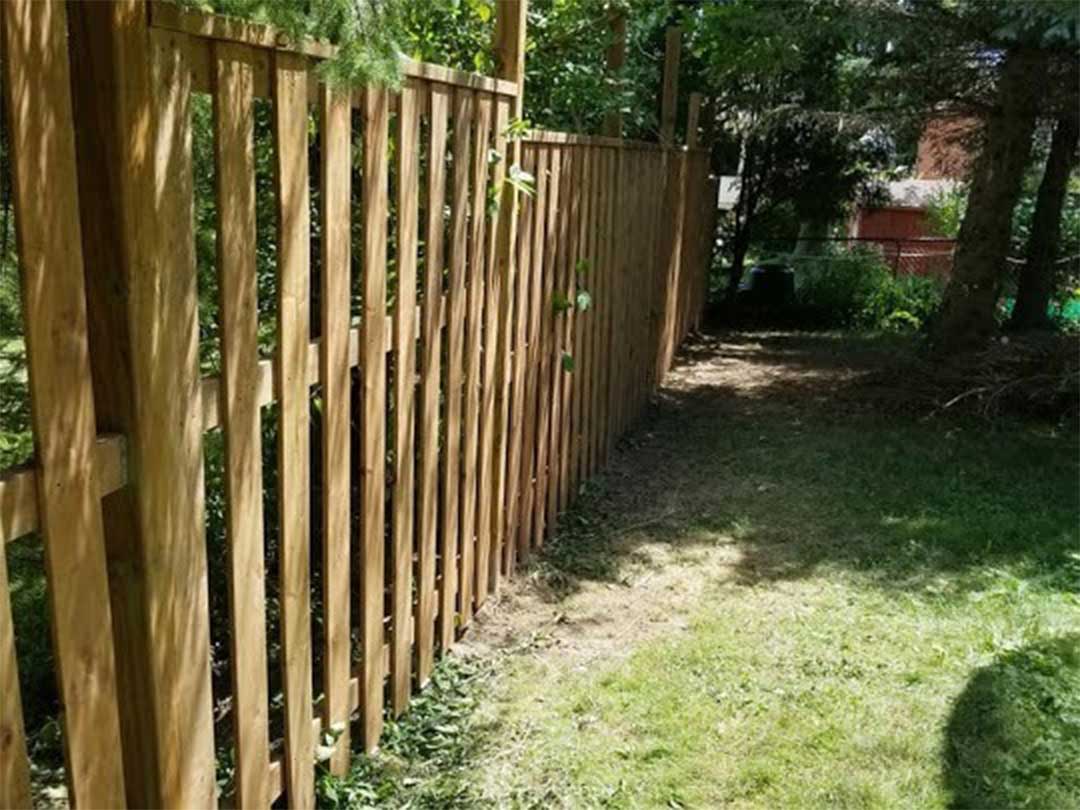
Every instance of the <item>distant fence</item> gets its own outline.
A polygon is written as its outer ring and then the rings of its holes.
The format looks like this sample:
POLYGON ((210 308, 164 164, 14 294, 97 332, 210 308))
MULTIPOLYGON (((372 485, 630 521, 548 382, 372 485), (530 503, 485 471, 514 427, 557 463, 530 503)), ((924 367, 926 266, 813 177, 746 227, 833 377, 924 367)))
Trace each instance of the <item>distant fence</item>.
MULTIPOLYGON (((332 730, 331 771, 346 771, 353 731, 368 750, 378 743, 386 702, 397 714, 519 559, 538 547, 583 480, 604 464, 616 438, 637 418, 702 309, 715 205, 705 151, 540 132, 525 137, 521 160, 537 181, 511 228, 512 195, 501 195, 508 129, 518 84, 410 62, 402 91, 333 89, 318 82, 312 66, 333 51, 319 44, 287 45, 270 29, 134 0, 108 4, 12 0, 1 5, 3 82, 10 129, 36 461, 0 477, 0 537, 5 544, 36 531, 44 545, 70 802, 87 807, 217 805, 217 751, 232 749, 232 775, 223 800, 239 806, 312 805, 316 745, 332 730), (221 375, 200 376, 192 178, 192 98, 199 92, 213 95, 221 375), (231 739, 215 740, 205 515, 204 433, 224 433, 231 739), (253 108, 260 97, 272 104, 277 221, 273 359, 259 360, 253 108), (276 422, 278 638, 269 640, 262 419, 276 422), (281 695, 270 695, 268 644, 280 643, 281 695), (282 703, 280 736, 270 720, 272 699, 282 703), (362 230, 362 250, 352 255, 356 227, 362 230), (349 184, 362 183, 356 208, 349 184)), ((0 554, 0 807, 29 806, 30 783, 4 554, 0 554)))
MULTIPOLYGON (((859 250, 875 252, 896 275, 913 275, 945 278, 951 272, 955 250, 956 239, 942 237, 917 237, 903 238, 881 237, 821 237, 801 240, 823 249, 791 257, 796 264, 805 261, 834 258, 859 250), (829 249, 832 253, 823 253, 829 249)), ((767 245, 784 244, 793 247, 795 240, 763 240, 767 245)))

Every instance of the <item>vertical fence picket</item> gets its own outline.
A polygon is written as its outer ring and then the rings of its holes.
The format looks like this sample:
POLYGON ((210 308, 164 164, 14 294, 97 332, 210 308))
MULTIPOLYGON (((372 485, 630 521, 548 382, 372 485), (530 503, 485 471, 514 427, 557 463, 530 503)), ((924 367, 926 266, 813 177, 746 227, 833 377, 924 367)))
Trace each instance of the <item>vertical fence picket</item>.
POLYGON ((506 332, 509 328, 508 313, 504 300, 512 292, 504 283, 509 267, 499 267, 498 244, 503 217, 512 213, 500 211, 505 199, 501 192, 505 174, 506 130, 509 108, 505 100, 496 99, 492 133, 491 148, 499 159, 493 164, 489 200, 496 200, 499 207, 487 211, 488 225, 486 252, 485 286, 486 296, 483 329, 480 456, 478 481, 477 546, 475 565, 475 602, 478 610, 486 600, 489 590, 497 581, 503 518, 497 514, 503 501, 505 458, 505 430, 507 361, 506 332))
POLYGON ((565 292, 567 305, 562 326, 563 355, 566 359, 560 363, 561 387, 561 413, 559 437, 558 476, 556 511, 561 512, 566 508, 570 489, 570 475, 571 439, 574 427, 572 415, 572 399, 576 381, 574 370, 576 362, 573 338, 578 319, 575 303, 578 237, 581 148, 576 146, 569 151, 571 162, 565 211, 566 229, 564 237, 566 248, 563 288, 565 292))
POLYGON ((536 544, 534 512, 537 499, 538 462, 537 449, 538 424, 537 415, 539 408, 541 380, 541 338, 543 311, 541 300, 543 293, 543 271, 545 223, 547 219, 547 196, 549 185, 549 149, 534 146, 526 152, 527 159, 526 168, 532 168, 536 181, 536 194, 533 203, 533 210, 529 272, 528 342, 526 366, 528 379, 525 386, 524 435, 522 462, 519 550, 522 556, 529 554, 536 544))
MULTIPOLYGON (((570 463, 571 467, 570 496, 572 500, 582 479, 583 446, 585 434, 585 409, 588 375, 592 363, 588 351, 588 333, 591 327, 591 309, 579 310, 575 318, 574 341, 577 379, 575 384, 572 422, 573 428, 570 463)), ((588 224, 589 220, 589 193, 591 177, 590 151, 588 146, 580 146, 580 172, 578 184, 578 257, 575 267, 576 282, 580 287, 579 292, 586 293, 591 285, 591 274, 589 270, 588 224)))
POLYGON ((590 145, 589 150, 590 181, 588 230, 590 291, 592 298, 589 322, 589 358, 585 430, 584 464, 583 477, 589 477, 594 473, 596 456, 595 439, 598 420, 598 403, 599 369, 604 361, 599 341, 601 333, 600 308, 601 304, 599 254, 601 240, 599 230, 602 195, 600 148, 590 145))
POLYGON ((417 682, 423 686, 429 679, 433 663, 436 602, 436 567, 438 524, 438 469, 440 436, 439 423, 440 385, 442 350, 442 282, 444 262, 444 210, 446 187, 447 114, 451 95, 443 85, 431 85, 429 101, 429 124, 427 148, 427 212, 424 264, 424 284, 422 312, 421 393, 419 420, 419 485, 417 517, 418 551, 418 603, 416 628, 417 682))
POLYGON ((278 473, 278 505, 280 520, 280 553, 279 568, 281 610, 282 678, 285 708, 285 791, 290 807, 313 807, 314 794, 310 569, 309 459, 310 455, 308 360, 310 332, 310 206, 308 152, 307 71, 306 61, 294 54, 275 54, 273 95, 276 180, 277 184, 279 273, 277 308, 279 346, 276 357, 279 390, 278 473))
POLYGON ((389 102, 388 90, 369 86, 364 93, 363 185, 363 310, 361 348, 363 358, 361 514, 361 633, 362 639, 361 724, 364 749, 370 751, 377 746, 382 727, 385 670, 383 653, 384 641, 386 417, 386 292, 389 102))
POLYGON ((453 111, 453 166, 454 170, 451 223, 450 267, 447 294, 447 367, 446 375, 443 464, 442 547, 442 588, 440 612, 440 638, 442 650, 447 651, 454 642, 457 614, 455 601, 458 593, 458 568, 462 418, 464 325, 466 308, 467 247, 469 199, 468 195, 473 99, 471 91, 457 89, 454 94, 453 111))
POLYGON ((339 735, 330 762, 331 773, 342 775, 348 770, 350 758, 350 707, 349 684, 351 672, 350 614, 350 373, 348 353, 350 320, 349 301, 350 279, 350 186, 351 140, 350 103, 348 94, 323 85, 320 94, 322 228, 320 358, 322 386, 322 571, 325 650, 323 656, 323 728, 339 735))
POLYGON ((477 525, 478 488, 477 472, 481 426, 480 399, 482 380, 482 333, 486 293, 484 282, 487 255, 485 241, 485 216, 487 200, 487 171, 492 110, 491 99, 486 93, 474 97, 475 115, 471 162, 471 205, 468 240, 467 299, 465 321, 465 370, 464 415, 462 444, 459 603, 462 627, 470 622, 473 614, 475 559, 478 536, 485 528, 477 525))
POLYGON ((397 197, 398 219, 397 239, 398 278, 395 311, 395 466, 393 500, 394 564, 393 591, 393 607, 392 702, 394 713, 399 714, 406 709, 411 687, 412 591, 415 462, 414 457, 415 417, 416 334, 415 322, 417 273, 419 136, 418 89, 406 83, 401 92, 398 114, 397 161, 397 197))
POLYGON ((222 43, 215 46, 214 99, 215 147, 219 231, 217 240, 221 330, 223 427, 225 444, 226 534, 228 543, 231 622, 233 725, 236 754, 236 796, 239 806, 268 806, 269 747, 266 657, 260 409, 256 398, 258 377, 258 315, 255 262, 255 193, 254 162, 253 53, 245 47, 222 43))
POLYGON ((616 382, 615 374, 619 348, 616 317, 619 295, 617 272, 619 249, 617 238, 618 208, 617 203, 620 197, 618 166, 619 152, 615 149, 607 149, 606 154, 605 181, 608 191, 605 202, 605 247, 604 270, 606 296, 605 300, 604 323, 605 356, 604 369, 604 388, 602 396, 602 408, 601 465, 606 464, 610 456, 614 427, 614 414, 613 401, 616 382))
MULTIPOLYGON (((506 537, 503 548, 502 571, 509 577, 516 566, 520 522, 525 482, 522 471, 522 458, 524 439, 527 366, 526 361, 530 279, 530 263, 534 199, 531 195, 522 197, 516 245, 516 273, 512 280, 514 285, 512 327, 511 387, 508 430, 505 513, 506 537)), ((522 169, 526 168, 526 156, 532 152, 522 149, 522 169)), ((496 512, 501 511, 496 503, 496 512)))
POLYGON ((550 355, 550 405, 547 433, 548 437, 545 488, 544 524, 548 533, 555 528, 558 504, 561 440, 563 428, 562 393, 567 377, 561 365, 565 350, 565 324, 569 314, 567 308, 566 267, 568 259, 569 205, 573 148, 555 148, 560 160, 559 171, 560 177, 558 195, 553 198, 556 210, 552 233, 555 240, 552 269, 553 289, 549 305, 551 312, 550 355))
POLYGON ((541 327, 539 346, 539 359, 540 377, 538 387, 537 463, 535 480, 533 544, 542 547, 548 526, 548 510, 547 501, 550 476, 552 408, 554 399, 554 377, 556 366, 556 322, 554 299, 558 260, 559 208, 561 172, 561 151, 548 146, 548 188, 544 235, 545 246, 541 270, 543 286, 539 303, 541 327))
POLYGON ((0 806, 7 808, 31 808, 30 772, 22 710, 9 589, 6 550, 0 548, 0 806))

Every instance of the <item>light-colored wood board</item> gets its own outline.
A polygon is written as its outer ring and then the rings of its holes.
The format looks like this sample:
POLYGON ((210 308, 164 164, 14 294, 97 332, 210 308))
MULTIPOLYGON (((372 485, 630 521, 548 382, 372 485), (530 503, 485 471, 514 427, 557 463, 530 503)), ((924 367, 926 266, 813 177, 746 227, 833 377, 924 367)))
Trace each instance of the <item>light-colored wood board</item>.
MULTIPOLYGON (((0 473, 0 545, 17 540, 38 530, 40 525, 37 498, 39 471, 35 466, 15 467, 0 473)), ((128 484, 127 453, 127 444, 124 437, 116 434, 103 434, 96 437, 93 454, 100 497, 104 497, 119 490, 128 484)))
POLYGON ((386 277, 389 156, 389 123, 388 90, 370 87, 365 92, 363 166, 363 312, 361 341, 363 358, 361 506, 361 623, 363 680, 361 715, 363 747, 370 752, 377 746, 382 727, 385 673, 381 653, 384 641, 386 426, 386 360, 384 352, 387 281, 386 277))
POLYGON ((439 636, 442 650, 447 651, 454 643, 457 616, 459 531, 464 349, 464 333, 466 308, 467 246, 468 232, 470 155, 473 112, 473 93, 463 90, 455 90, 453 104, 453 186, 451 208, 451 229, 450 262, 447 293, 447 341, 444 430, 442 524, 442 543, 440 572, 442 577, 439 636))
POLYGON ((510 99, 496 99, 493 139, 495 153, 501 156, 494 168, 492 181, 493 195, 499 201, 489 233, 488 289, 489 296, 485 329, 485 390, 482 406, 486 424, 491 427, 482 434, 482 447, 490 465, 490 484, 481 466, 481 492, 485 494, 482 500, 479 518, 481 525, 488 527, 489 537, 482 536, 477 559, 477 605, 483 605, 489 590, 498 591, 506 522, 506 460, 508 449, 509 380, 511 356, 513 250, 517 213, 517 194, 511 183, 505 183, 508 144, 506 131, 511 110, 510 99))
POLYGON ((402 89, 397 120, 397 169, 395 186, 397 194, 397 292, 394 314, 396 327, 394 338, 395 349, 394 406, 395 421, 393 515, 393 616, 391 625, 393 650, 391 661, 393 710, 396 716, 405 710, 410 696, 411 684, 413 617, 412 613, 415 462, 415 420, 417 263, 419 202, 419 101, 417 89, 407 86, 402 89))
POLYGON ((549 178, 548 170, 550 153, 545 147, 526 149, 527 160, 526 167, 534 169, 533 174, 536 179, 536 193, 532 203, 533 209, 529 274, 530 279, 528 325, 526 404, 524 410, 524 439, 522 457, 522 493, 519 522, 520 530, 518 541, 519 556, 525 558, 535 545, 534 520, 535 505, 537 501, 537 445, 538 427, 537 416, 540 398, 541 319, 542 313, 544 239, 549 178))
POLYGON ((461 486, 459 585, 459 605, 462 629, 470 623, 474 609, 475 559, 478 530, 476 519, 478 498, 477 477, 479 458, 480 416, 480 396, 482 381, 482 334, 485 299, 487 174, 492 108, 490 95, 481 94, 474 97, 475 118, 470 159, 470 211, 468 244, 467 295, 465 337, 465 364, 461 486))
POLYGON ((417 523, 418 543, 418 602, 416 632, 417 680, 420 685, 426 684, 431 674, 435 644, 434 625, 437 606, 436 571, 438 528, 438 472, 440 437, 440 411, 442 336, 441 310, 444 261, 447 119, 450 100, 450 92, 443 87, 431 87, 429 102, 427 154, 427 197, 424 278, 421 331, 421 394, 418 426, 419 458, 417 523))
MULTIPOLYGON (((516 264, 514 280, 511 391, 511 400, 509 410, 506 503, 506 529, 502 565, 504 575, 511 576, 517 561, 518 542, 526 481, 522 469, 525 423, 525 410, 528 367, 526 363, 529 313, 530 274, 534 202, 533 194, 521 199, 520 223, 516 241, 516 264)), ((526 160, 533 153, 522 150, 522 168, 532 167, 526 160)))
POLYGON ((324 86, 320 95, 321 176, 320 184, 322 228, 320 361, 322 388, 322 564, 324 640, 323 665, 323 727, 340 732, 339 745, 330 759, 330 771, 341 776, 348 770, 350 741, 348 690, 351 656, 350 631, 350 441, 351 408, 349 351, 351 122, 349 97, 344 93, 324 86))
POLYGON ((6 550, 0 545, 0 806, 7 808, 28 808, 32 807, 30 772, 21 699, 7 567, 6 550))
POLYGON ((543 286, 540 301, 541 332, 539 346, 540 380, 539 384, 537 458, 535 486, 533 544, 542 547, 547 526, 547 507, 552 417, 557 363, 556 350, 556 319, 554 309, 555 282, 557 273, 559 227, 560 223, 559 211, 561 171, 561 153, 557 148, 547 147, 550 151, 548 169, 549 175, 546 202, 544 262, 542 266, 543 286))
POLYGON ((308 110, 306 65, 300 56, 276 54, 274 78, 274 130, 278 217, 279 277, 277 295, 278 352, 275 357, 279 406, 278 455, 278 504, 280 528, 279 588, 280 592, 282 682, 285 724, 285 791, 290 807, 309 808, 314 805, 314 741, 313 737, 310 542, 310 395, 308 366, 310 338, 310 201, 308 151, 308 110))
POLYGON ((237 801, 242 806, 268 806, 267 771, 269 761, 268 700, 266 649, 260 411, 255 396, 258 356, 258 311, 255 263, 254 109, 251 72, 247 48, 223 42, 215 46, 214 134, 218 223, 217 258, 224 409, 226 521, 230 607, 231 667, 237 801))

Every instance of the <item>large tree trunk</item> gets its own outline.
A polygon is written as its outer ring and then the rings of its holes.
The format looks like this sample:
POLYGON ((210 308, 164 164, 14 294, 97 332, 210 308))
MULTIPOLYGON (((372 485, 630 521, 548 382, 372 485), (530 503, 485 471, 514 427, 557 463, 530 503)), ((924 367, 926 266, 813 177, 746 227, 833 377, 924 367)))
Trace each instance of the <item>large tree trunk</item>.
POLYGON ((1055 282, 1054 264, 1061 235, 1061 216, 1067 190, 1069 175, 1077 161, 1077 146, 1080 139, 1080 118, 1074 115, 1060 117, 1056 124, 1044 173, 1037 195, 1027 250, 1026 262, 1020 277, 1015 307, 1009 325, 1013 329, 1035 329, 1049 326, 1048 309, 1055 282))
POLYGON ((1046 72, 1044 58, 1036 51, 1018 48, 1006 55, 999 83, 997 102, 988 119, 983 148, 974 166, 967 211, 960 228, 954 265, 933 336, 935 348, 943 352, 956 352, 977 347, 987 340, 996 330, 995 309, 999 297, 1011 231, 1014 208, 1021 190, 1022 177, 1028 161, 1038 108, 1038 99, 1046 72))

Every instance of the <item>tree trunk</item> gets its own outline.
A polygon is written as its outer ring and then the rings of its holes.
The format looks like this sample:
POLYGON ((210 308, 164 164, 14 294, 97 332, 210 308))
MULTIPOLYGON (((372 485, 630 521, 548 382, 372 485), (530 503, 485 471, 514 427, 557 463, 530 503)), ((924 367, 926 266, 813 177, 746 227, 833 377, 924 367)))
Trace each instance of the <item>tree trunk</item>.
POLYGON ((1009 325, 1016 330, 1044 328, 1050 325, 1047 313, 1055 281, 1054 265, 1061 234, 1061 216, 1070 173, 1077 163, 1077 146, 1080 139, 1080 119, 1075 114, 1059 118, 1054 131, 1050 151, 1037 196, 1027 250, 1026 263, 1021 273, 1015 307, 1009 325))
POLYGON ((1021 190, 1022 177, 1028 161, 1038 108, 1038 98, 1046 72, 1045 61, 1037 51, 1018 48, 1006 54, 997 92, 997 102, 988 119, 983 148, 975 163, 967 211, 959 232, 954 266, 933 335, 935 349, 942 352, 956 352, 978 347, 996 331, 995 308, 999 297, 1011 231, 1014 208, 1021 190))
POLYGON ((737 230, 733 238, 733 247, 732 262, 728 282, 727 292, 725 300, 728 309, 734 308, 739 287, 744 272, 745 260, 750 245, 750 232, 748 222, 737 230))
POLYGON ((808 219, 801 222, 795 247, 791 255, 795 257, 802 257, 820 252, 825 245, 829 232, 830 223, 826 220, 818 220, 808 219))

